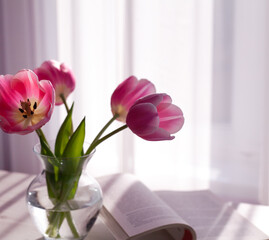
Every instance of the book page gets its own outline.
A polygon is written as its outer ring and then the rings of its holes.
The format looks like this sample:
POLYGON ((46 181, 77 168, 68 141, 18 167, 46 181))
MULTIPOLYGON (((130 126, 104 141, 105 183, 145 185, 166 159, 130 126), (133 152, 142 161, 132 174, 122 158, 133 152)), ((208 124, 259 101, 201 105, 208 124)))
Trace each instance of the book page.
MULTIPOLYGON (((97 179, 102 187, 104 198, 104 207, 119 224, 129 237, 134 236, 158 227, 172 224, 186 224, 183 219, 179 216, 158 197, 139 181, 130 174, 117 174, 115 175, 107 176, 97 179)), ((181 230, 181 235, 184 235, 184 227, 181 230)), ((181 237, 177 238, 181 240, 181 237)))
POLYGON ((242 203, 233 203, 232 205, 236 210, 237 212, 249 220, 254 225, 259 229, 265 233, 265 234, 269 235, 269 229, 268 225, 269 221, 269 206, 267 205, 256 204, 242 203))
POLYGON ((160 191, 155 193, 162 199, 195 230, 198 240, 256 240, 269 239, 266 235, 259 230, 251 223, 232 208, 231 205, 222 201, 209 191, 206 190, 202 191, 189 191, 185 192, 175 191, 160 191))

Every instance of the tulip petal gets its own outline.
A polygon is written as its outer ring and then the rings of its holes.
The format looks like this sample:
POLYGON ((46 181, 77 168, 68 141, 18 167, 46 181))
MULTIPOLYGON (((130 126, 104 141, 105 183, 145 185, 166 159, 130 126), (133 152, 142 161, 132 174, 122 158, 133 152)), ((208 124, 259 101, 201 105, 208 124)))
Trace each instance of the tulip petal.
POLYGON ((41 91, 48 93, 38 102, 38 106, 35 112, 36 116, 37 115, 45 116, 50 118, 52 112, 54 107, 52 103, 54 102, 54 94, 53 87, 50 81, 45 80, 41 80, 43 81, 40 81, 41 88, 40 92, 41 91))
POLYGON ((3 131, 7 131, 8 127, 9 129, 11 125, 16 125, 18 122, 23 120, 22 118, 21 120, 21 115, 18 110, 20 101, 22 99, 21 95, 17 92, 11 91, 10 83, 14 76, 10 75, 6 75, 4 76, 0 76, 0 121, 1 119, 0 125, 2 129, 6 129, 3 131), (17 112, 20 118, 16 117, 17 112))
POLYGON ((4 117, 0 115, 0 126, 3 131, 8 133, 10 128, 10 124, 5 117, 4 117))
POLYGON ((30 70, 22 70, 15 74, 12 81, 11 82, 10 86, 12 90, 17 92, 21 95, 22 99, 20 100, 28 100, 26 99, 30 96, 37 98, 39 97, 39 90, 38 83, 38 79, 35 73, 30 70))
POLYGON ((145 136, 141 136, 141 138, 142 138, 149 141, 156 141, 171 140, 175 138, 175 137, 170 135, 170 133, 165 130, 161 128, 158 129, 153 133, 145 136))
POLYGON ((131 76, 128 78, 120 84, 118 86, 113 93, 111 97, 111 105, 117 105, 122 103, 122 99, 136 87, 137 85, 138 80, 137 79, 135 76, 131 76))
POLYGON ((162 93, 163 99, 162 103, 172 103, 172 98, 168 95, 164 93, 163 95, 162 93))
POLYGON ((44 97, 45 99, 45 101, 54 102, 55 96, 55 94, 53 86, 51 82, 47 80, 42 80, 38 83, 40 83, 40 96, 42 92, 43 93, 46 93, 43 98, 43 95, 42 98, 42 102, 44 97))
POLYGON ((63 81, 62 82, 66 84, 67 88, 69 88, 71 92, 72 91, 73 91, 75 87, 75 77, 73 73, 69 67, 64 63, 63 62, 60 66, 60 70, 62 71, 59 72, 61 77, 59 78, 63 81), (66 78, 68 78, 68 81, 66 81, 66 78))
POLYGON ((34 71, 38 77, 40 81, 41 80, 48 80, 55 79, 56 77, 56 73, 52 67, 51 69, 51 64, 48 63, 48 61, 45 61, 40 67, 34 70, 34 71))
POLYGON ((167 103, 162 103, 156 108, 158 108, 158 112, 160 120, 160 122, 159 127, 164 129, 170 133, 175 133, 181 129, 184 123, 184 119, 182 110, 180 108, 175 105, 167 103))
POLYGON ((148 103, 150 103, 157 107, 163 100, 163 94, 152 94, 148 95, 139 99, 135 102, 135 104, 148 103))
POLYGON ((144 136, 152 133, 155 132, 159 125, 159 120, 157 110, 155 106, 150 103, 143 103, 134 106, 131 108, 127 116, 126 122, 129 128, 136 134, 140 136, 144 136))
POLYGON ((10 109, 8 108, 19 106, 19 102, 22 98, 22 96, 17 92, 11 91, 10 83, 13 78, 13 76, 11 75, 7 75, 3 76, 0 76, 0 111, 6 109, 10 109), (9 104, 6 104, 7 103, 9 104))
POLYGON ((134 89, 128 94, 124 97, 122 101, 123 101, 126 108, 128 109, 134 104, 136 100, 140 98, 155 92, 155 86, 149 81, 145 79, 141 79, 138 83, 135 89, 134 89))

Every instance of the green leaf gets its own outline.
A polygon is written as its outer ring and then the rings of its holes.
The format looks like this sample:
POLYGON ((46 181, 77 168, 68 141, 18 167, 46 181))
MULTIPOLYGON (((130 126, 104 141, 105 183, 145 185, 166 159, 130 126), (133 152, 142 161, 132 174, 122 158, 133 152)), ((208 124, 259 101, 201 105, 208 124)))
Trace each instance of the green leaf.
POLYGON ((40 138, 41 146, 42 149, 41 154, 48 156, 48 158, 47 158, 49 163, 53 165, 55 167, 59 167, 60 165, 59 161, 58 160, 50 149, 49 145, 40 138))
POLYGON ((42 128, 38 129, 37 128, 36 132, 40 140, 41 148, 41 149, 40 153, 43 155, 47 155, 47 150, 45 149, 49 148, 50 151, 50 148, 45 136, 42 130, 40 129, 42 128), (46 144, 46 146, 43 145, 46 144))
POLYGON ((80 124, 69 140, 66 146, 62 156, 63 157, 69 158, 80 157, 82 152, 85 135, 85 116, 84 118, 80 124))
POLYGON ((51 150, 49 145, 43 132, 41 129, 37 129, 36 132, 39 138, 41 147, 41 154, 44 155, 48 156, 55 157, 51 150))
POLYGON ((72 133, 73 129, 72 124, 72 115, 74 103, 73 103, 65 119, 60 128, 56 138, 55 147, 54 151, 56 156, 58 157, 62 156, 62 155, 72 133))
POLYGON ((55 157, 49 146, 47 142, 46 142, 41 138, 40 137, 41 150, 41 154, 44 155, 52 157, 55 157))

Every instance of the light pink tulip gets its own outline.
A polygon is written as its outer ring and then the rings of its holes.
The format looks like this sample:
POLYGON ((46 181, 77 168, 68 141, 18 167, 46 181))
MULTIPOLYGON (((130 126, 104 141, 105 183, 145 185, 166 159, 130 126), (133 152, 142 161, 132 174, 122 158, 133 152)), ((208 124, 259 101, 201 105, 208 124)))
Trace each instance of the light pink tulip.
POLYGON ((63 95, 66 100, 70 93, 74 90, 75 86, 75 79, 73 73, 70 68, 67 67, 64 63, 60 64, 60 63, 54 60, 50 60, 42 63, 40 67, 35 69, 34 71, 37 75, 40 81, 41 80, 50 80, 53 85, 55 90, 55 94, 56 98, 55 103, 57 105, 61 105, 63 102, 61 97, 61 93, 63 95))
POLYGON ((145 96, 156 92, 155 86, 149 81, 145 79, 137 80, 136 76, 131 76, 128 78, 120 84, 118 86, 113 93, 111 99, 111 108, 113 115, 118 114, 120 116, 116 119, 123 122, 127 121, 126 120, 126 117, 128 112, 130 108, 134 103, 134 102, 140 98, 145 96))
POLYGON ((51 82, 43 80, 39 81, 35 73, 30 70, 22 70, 14 75, 0 75, 0 126, 2 130, 8 133, 15 133, 23 135, 31 132, 42 127, 46 123, 48 122, 53 111, 55 100, 54 94, 54 89, 51 82))
POLYGON ((166 94, 152 94, 136 101, 130 109, 126 119, 126 123, 133 133, 146 140, 152 141, 169 140, 175 139, 170 135, 175 133, 181 129, 184 123, 184 119, 183 114, 180 108, 172 104, 172 100, 170 96, 166 94))

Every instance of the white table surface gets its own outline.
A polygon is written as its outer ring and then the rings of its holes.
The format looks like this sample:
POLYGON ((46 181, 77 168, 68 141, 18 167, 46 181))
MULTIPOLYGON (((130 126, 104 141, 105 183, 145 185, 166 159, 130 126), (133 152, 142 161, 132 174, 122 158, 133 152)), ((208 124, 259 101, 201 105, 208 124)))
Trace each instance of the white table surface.
MULTIPOLYGON (((0 240, 39 240, 43 239, 31 220, 26 203, 25 196, 26 198, 26 191, 29 184, 35 176, 27 174, 10 172, 0 170, 0 240)), ((255 205, 242 203, 234 207, 244 216, 265 233, 269 236, 269 207, 267 206, 255 205)), ((98 219, 85 240, 115 240, 104 224, 98 219)))
MULTIPOLYGON (((18 173, 9 172, 0 170, 0 240, 39 240, 43 239, 41 235, 36 228, 32 221, 28 212, 28 210, 25 197, 26 197, 26 191, 29 184, 34 177, 33 175, 18 173)), ((98 219, 88 235, 85 240, 114 240, 114 239, 103 223, 98 219)))

